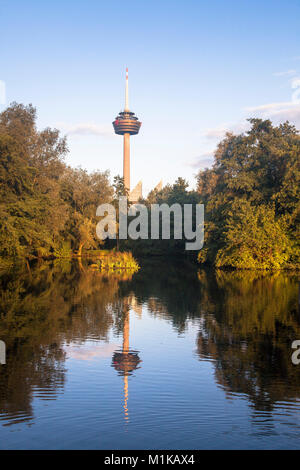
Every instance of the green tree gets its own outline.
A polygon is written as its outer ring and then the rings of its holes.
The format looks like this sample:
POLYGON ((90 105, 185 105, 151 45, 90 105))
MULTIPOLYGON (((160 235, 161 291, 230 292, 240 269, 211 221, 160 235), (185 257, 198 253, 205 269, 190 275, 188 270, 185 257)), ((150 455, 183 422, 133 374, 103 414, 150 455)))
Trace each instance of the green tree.
POLYGON ((205 205, 205 244, 199 255, 199 262, 208 262, 219 267, 227 265, 233 267, 275 269, 300 266, 299 225, 300 137, 295 127, 286 122, 276 127, 268 120, 250 119, 251 128, 246 134, 236 135, 228 133, 218 146, 213 167, 199 172, 197 177, 198 191, 201 200, 205 205))
POLYGON ((108 172, 95 171, 90 174, 81 169, 72 169, 65 164, 64 159, 68 151, 66 137, 61 137, 58 130, 49 128, 39 131, 36 127, 36 109, 31 105, 25 106, 21 104, 13 103, 0 114, 0 257, 44 257, 53 256, 61 251, 66 242, 81 255, 82 247, 94 247, 100 244, 96 236, 96 210, 98 205, 111 200, 113 192, 108 179, 108 172))
POLYGON ((65 222, 64 215, 65 206, 59 197, 58 179, 63 166, 63 159, 67 151, 65 138, 60 138, 58 131, 49 129, 39 132, 36 128, 36 111, 31 105, 25 106, 14 103, 0 115, 0 212, 1 216, 0 227, 0 256, 37 256, 49 254, 56 244, 58 235, 65 222))

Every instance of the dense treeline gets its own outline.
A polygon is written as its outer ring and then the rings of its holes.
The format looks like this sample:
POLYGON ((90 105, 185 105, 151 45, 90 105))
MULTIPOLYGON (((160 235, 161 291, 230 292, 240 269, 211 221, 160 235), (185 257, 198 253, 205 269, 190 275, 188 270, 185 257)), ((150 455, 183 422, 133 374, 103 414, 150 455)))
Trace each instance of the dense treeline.
MULTIPOLYGON (((173 186, 167 186, 158 193, 152 192, 149 196, 149 202, 172 204, 177 201, 182 205, 186 203, 202 203, 205 207, 205 241, 203 249, 198 253, 198 261, 202 264, 206 263, 219 268, 236 268, 269 269, 300 268, 300 203, 300 136, 295 127, 286 122, 275 128, 269 120, 250 119, 251 129, 247 133, 239 135, 227 134, 224 140, 220 142, 215 154, 213 167, 199 172, 197 176, 197 193, 187 190, 187 183, 180 177, 173 186)), ((166 247, 184 251, 183 242, 174 240, 166 247)))
MULTIPOLYGON (((205 247, 198 253, 188 253, 199 257, 197 261, 220 267, 264 269, 300 268, 299 225, 300 136, 295 127, 287 123, 275 127, 267 120, 251 119, 251 130, 241 135, 228 134, 218 146, 213 167, 199 172, 197 176, 197 191, 188 191, 188 183, 181 177, 174 184, 165 186, 161 191, 152 191, 143 203, 149 206, 154 203, 205 205, 205 247)), ((0 258, 65 256, 73 250, 80 255, 83 248, 99 248, 100 242, 96 235, 96 209, 99 204, 112 201, 116 208, 118 197, 125 193, 122 179, 118 177, 110 185, 108 172, 95 171, 89 174, 85 170, 70 168, 63 160, 68 152, 66 140, 56 129, 36 130, 36 108, 14 103, 0 114, 0 258)), ((175 256, 185 253, 185 240, 149 240, 110 241, 107 245, 108 249, 115 246, 145 255, 164 254, 175 256)))
POLYGON ((228 134, 218 146, 213 167, 200 172, 197 177, 200 200, 206 207, 205 246, 199 254, 199 262, 207 261, 217 267, 254 268, 269 268, 273 269, 289 267, 294 268, 300 266, 299 224, 300 206, 299 202, 300 174, 300 137, 295 127, 286 122, 275 128, 269 120, 251 119, 251 130, 245 134, 238 135, 228 134))
POLYGON ((38 131, 36 127, 36 110, 31 105, 27 106, 14 103, 0 115, 0 257, 43 257, 59 255, 72 249, 80 252, 83 246, 99 246, 99 241, 96 236, 96 207, 103 202, 110 201, 112 194, 112 189, 109 183, 108 173, 95 172, 88 174, 84 169, 72 169, 63 162, 68 150, 65 138, 61 138, 58 131, 49 129, 38 131))

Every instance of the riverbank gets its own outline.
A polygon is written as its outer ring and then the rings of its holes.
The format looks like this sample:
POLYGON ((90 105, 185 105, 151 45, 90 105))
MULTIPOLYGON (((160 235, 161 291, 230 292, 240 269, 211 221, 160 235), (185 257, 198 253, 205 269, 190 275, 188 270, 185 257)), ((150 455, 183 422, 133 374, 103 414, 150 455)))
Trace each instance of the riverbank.
POLYGON ((139 270, 140 266, 130 251, 122 252, 114 250, 88 250, 84 251, 79 255, 78 253, 69 251, 55 256, 40 258, 37 257, 29 259, 25 258, 0 258, 0 269, 4 270, 23 263, 28 264, 34 261, 39 261, 72 260, 78 260, 79 266, 83 267, 83 265, 88 268, 103 270, 131 270, 135 272, 139 270))

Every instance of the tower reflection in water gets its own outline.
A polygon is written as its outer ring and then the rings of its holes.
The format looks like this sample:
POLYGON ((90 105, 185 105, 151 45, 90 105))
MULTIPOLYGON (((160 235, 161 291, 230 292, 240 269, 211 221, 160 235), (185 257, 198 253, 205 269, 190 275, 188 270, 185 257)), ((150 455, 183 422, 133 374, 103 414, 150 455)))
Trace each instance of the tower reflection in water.
POLYGON ((130 311, 128 303, 124 303, 124 312, 123 335, 123 345, 121 351, 115 351, 113 355, 112 361, 112 365, 117 371, 120 376, 123 376, 124 382, 124 412, 125 422, 129 422, 128 399, 128 377, 133 374, 136 369, 140 368, 141 361, 138 354, 138 351, 130 350, 129 343, 130 319, 130 311))

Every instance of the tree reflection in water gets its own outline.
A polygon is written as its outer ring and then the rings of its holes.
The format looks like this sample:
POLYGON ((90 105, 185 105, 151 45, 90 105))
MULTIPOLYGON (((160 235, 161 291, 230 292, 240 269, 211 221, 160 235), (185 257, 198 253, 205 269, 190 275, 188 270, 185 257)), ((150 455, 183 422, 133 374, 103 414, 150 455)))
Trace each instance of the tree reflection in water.
POLYGON ((5 338, 7 353, 7 365, 0 368, 0 413, 4 415, 9 424, 31 420, 33 416, 31 402, 34 394, 44 400, 53 400, 63 391, 65 376, 64 364, 66 357, 64 346, 71 343, 80 344, 87 339, 107 340, 109 331, 115 322, 113 305, 118 301, 118 293, 119 283, 132 278, 132 274, 126 272, 105 274, 87 269, 78 269, 77 265, 66 262, 50 264, 43 263, 31 268, 30 272, 23 268, 1 273, 0 280, 0 338, 5 338))
POLYGON ((291 363, 291 342, 300 338, 299 314, 297 310, 297 279, 295 275, 286 273, 269 274, 265 275, 251 272, 211 272, 199 271, 183 261, 179 264, 151 260, 151 265, 142 264, 142 269, 134 275, 125 272, 105 274, 70 262, 49 264, 38 264, 29 270, 21 268, 0 273, 0 338, 5 340, 7 348, 7 365, 0 368, 0 414, 8 424, 33 420, 32 398, 37 395, 44 400, 53 400, 64 391, 65 377, 66 345, 74 344, 81 345, 88 339, 108 341, 110 330, 123 335, 123 349, 113 354, 112 365, 124 379, 125 419, 128 419, 128 378, 140 365, 140 357, 137 351, 129 350, 129 317, 131 308, 140 315, 143 304, 150 315, 166 320, 180 333, 184 333, 190 319, 199 330, 196 349, 198 359, 212 361, 215 369, 215 380, 229 398, 234 394, 245 394, 255 411, 270 412, 278 402, 300 399, 300 384, 299 369, 291 363))
POLYGON ((209 359, 214 361, 216 382, 225 390, 229 398, 231 393, 246 394, 256 411, 271 411, 277 402, 293 400, 300 398, 300 380, 299 371, 291 361, 292 350, 291 345, 294 339, 300 338, 299 315, 297 311, 297 283, 294 277, 279 273, 266 275, 244 272, 218 272, 213 280, 208 278, 207 274, 203 272, 199 275, 200 282, 207 287, 203 290, 206 294, 201 302, 202 322, 198 337, 197 350, 200 359, 209 359))

